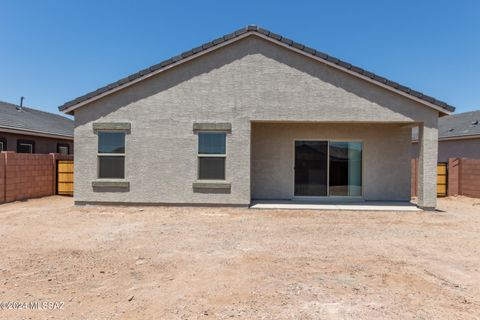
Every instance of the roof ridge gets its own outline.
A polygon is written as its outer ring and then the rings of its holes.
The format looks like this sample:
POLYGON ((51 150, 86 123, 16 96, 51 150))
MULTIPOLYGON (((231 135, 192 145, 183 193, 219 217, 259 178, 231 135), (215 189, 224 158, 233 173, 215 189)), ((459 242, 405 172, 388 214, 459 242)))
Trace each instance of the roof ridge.
POLYGON ((439 107, 451 113, 456 109, 447 103, 383 77, 317 50, 299 43, 263 28, 256 25, 249 25, 187 51, 125 77, 117 81, 69 101, 60 106, 58 110, 63 111, 79 103, 83 102, 121 86, 171 65, 223 43, 235 38, 237 38, 249 32, 257 33, 301 51, 332 64, 339 66, 341 69, 345 69, 368 78, 381 85, 387 86, 439 107))

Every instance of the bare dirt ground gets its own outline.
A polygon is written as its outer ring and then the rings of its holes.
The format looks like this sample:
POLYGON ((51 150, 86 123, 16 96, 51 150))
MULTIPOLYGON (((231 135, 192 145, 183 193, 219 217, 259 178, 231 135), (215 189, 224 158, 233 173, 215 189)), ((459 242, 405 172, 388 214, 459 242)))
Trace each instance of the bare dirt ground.
POLYGON ((63 302, 63 308, 54 310, 8 309, 0 310, 0 319, 328 319, 480 319, 480 201, 466 198, 440 199, 440 212, 362 212, 258 210, 215 208, 147 207, 75 207, 71 198, 50 197, 0 206, 0 237, 1 241, 0 278, 0 301, 30 302, 34 301, 63 302))

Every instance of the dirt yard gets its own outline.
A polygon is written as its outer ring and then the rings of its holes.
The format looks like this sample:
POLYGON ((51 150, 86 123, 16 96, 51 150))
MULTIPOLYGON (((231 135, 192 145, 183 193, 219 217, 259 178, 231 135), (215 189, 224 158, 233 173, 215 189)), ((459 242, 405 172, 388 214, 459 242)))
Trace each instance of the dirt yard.
POLYGON ((440 200, 440 212, 355 212, 256 210, 215 208, 143 207, 74 207, 72 198, 51 197, 0 206, 1 273, 0 296, 4 309, 0 311, 0 319, 326 319, 480 319, 480 200, 464 198, 440 200), (52 302, 35 311, 29 302, 52 302))

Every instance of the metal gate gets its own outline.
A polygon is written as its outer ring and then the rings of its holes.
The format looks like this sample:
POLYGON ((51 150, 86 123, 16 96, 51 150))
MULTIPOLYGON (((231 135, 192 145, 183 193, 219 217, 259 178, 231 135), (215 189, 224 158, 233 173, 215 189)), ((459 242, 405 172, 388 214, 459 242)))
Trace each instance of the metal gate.
POLYGON ((58 160, 57 165, 57 194, 62 195, 68 195, 73 196, 74 169, 74 165, 72 160, 58 160))
POLYGON ((447 188, 448 174, 447 165, 449 164, 440 162, 437 165, 437 197, 446 197, 447 195, 447 188))

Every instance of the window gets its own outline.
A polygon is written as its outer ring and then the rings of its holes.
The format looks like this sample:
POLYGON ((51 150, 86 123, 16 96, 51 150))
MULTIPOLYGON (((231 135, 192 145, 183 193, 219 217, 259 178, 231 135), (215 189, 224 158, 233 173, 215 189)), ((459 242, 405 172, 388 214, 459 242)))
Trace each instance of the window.
POLYGON ((113 131, 98 131, 98 178, 123 179, 125 178, 125 132, 113 131))
POLYGON ((35 146, 34 141, 26 140, 17 140, 17 153, 35 153, 35 146))
POLYGON ((61 143, 57 144, 57 153, 65 155, 68 155, 69 153, 69 145, 67 144, 59 144, 61 143))
POLYGON ((226 132, 198 132, 198 180, 225 180, 226 145, 226 132))
POLYGON ((5 138, 1 137, 0 138, 0 152, 3 151, 7 151, 7 142, 5 138))

